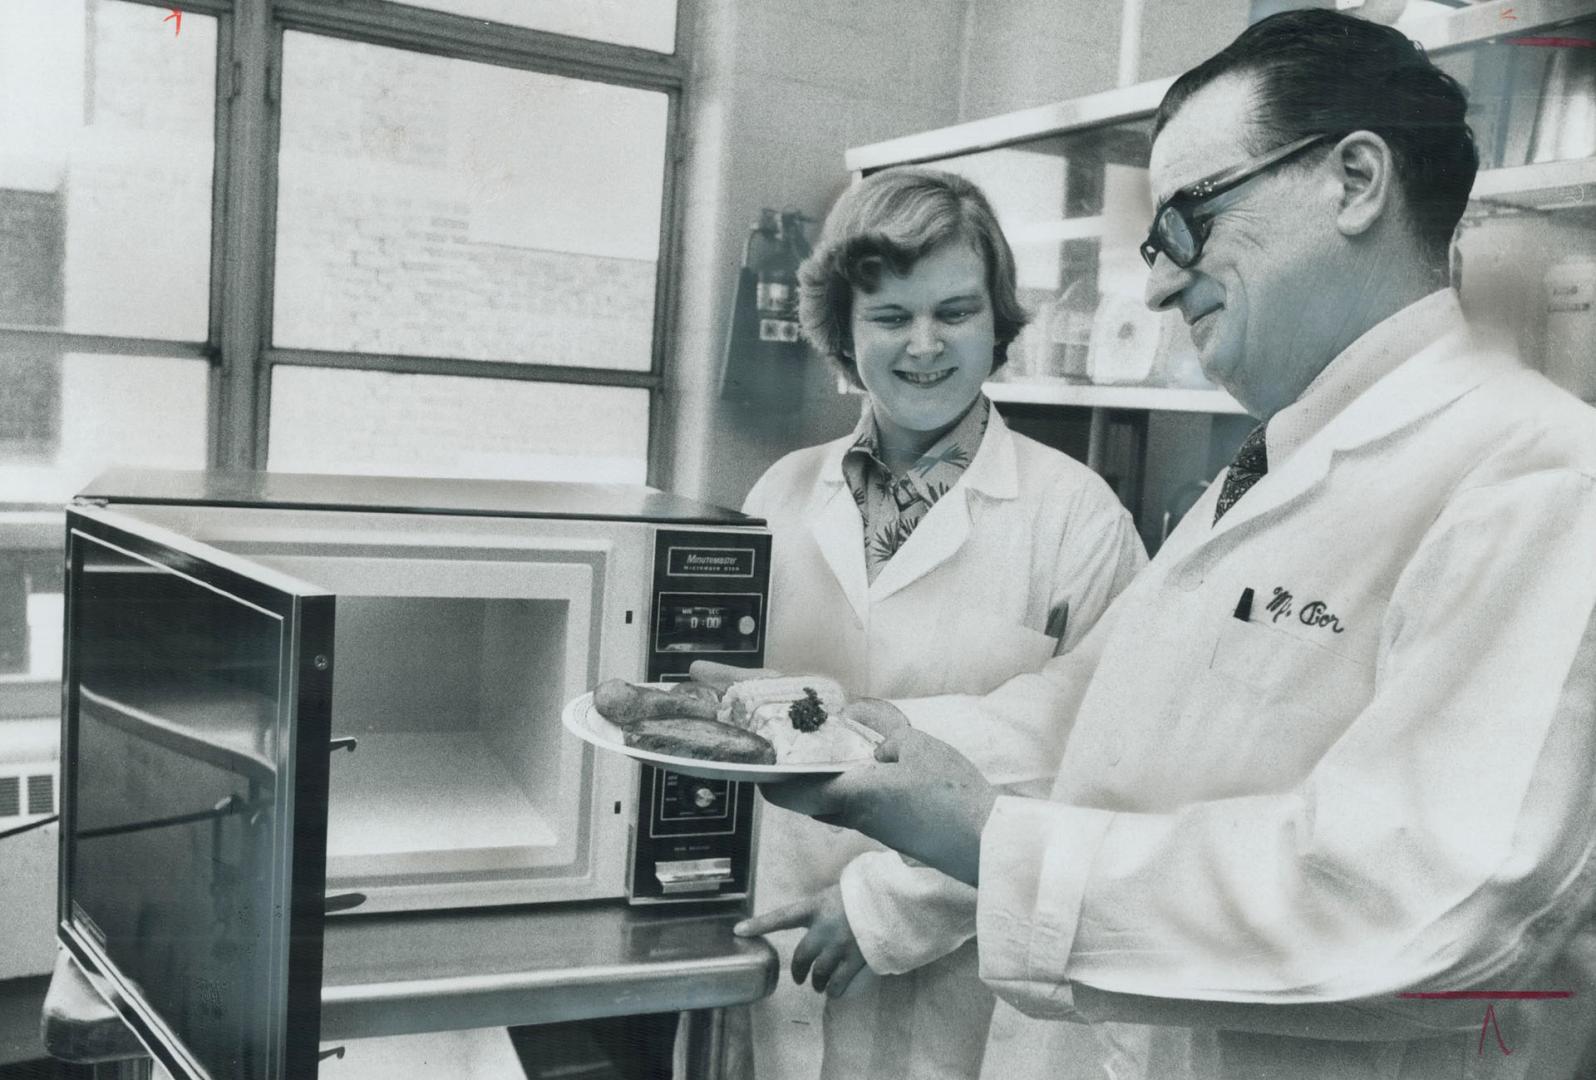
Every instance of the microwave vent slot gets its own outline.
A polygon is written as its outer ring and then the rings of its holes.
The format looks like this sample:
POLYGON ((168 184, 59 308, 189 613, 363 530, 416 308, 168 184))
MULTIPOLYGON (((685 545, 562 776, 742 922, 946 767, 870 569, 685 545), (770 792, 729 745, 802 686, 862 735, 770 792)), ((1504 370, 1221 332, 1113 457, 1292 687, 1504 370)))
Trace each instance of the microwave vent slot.
POLYGON ((55 778, 48 773, 30 776, 28 786, 28 815, 43 815, 53 813, 55 808, 55 778))
POLYGON ((20 789, 20 777, 12 776, 0 777, 0 817, 10 817, 19 816, 21 812, 20 789))

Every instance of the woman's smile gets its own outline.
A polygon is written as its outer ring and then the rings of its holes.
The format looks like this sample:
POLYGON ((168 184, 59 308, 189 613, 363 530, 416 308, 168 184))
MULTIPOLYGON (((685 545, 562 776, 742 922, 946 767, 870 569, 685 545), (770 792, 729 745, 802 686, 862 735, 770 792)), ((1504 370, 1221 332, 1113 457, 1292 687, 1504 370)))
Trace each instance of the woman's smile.
POLYGON ((898 378, 914 386, 925 388, 939 385, 953 375, 957 369, 949 367, 933 372, 917 372, 898 370, 893 372, 898 378))

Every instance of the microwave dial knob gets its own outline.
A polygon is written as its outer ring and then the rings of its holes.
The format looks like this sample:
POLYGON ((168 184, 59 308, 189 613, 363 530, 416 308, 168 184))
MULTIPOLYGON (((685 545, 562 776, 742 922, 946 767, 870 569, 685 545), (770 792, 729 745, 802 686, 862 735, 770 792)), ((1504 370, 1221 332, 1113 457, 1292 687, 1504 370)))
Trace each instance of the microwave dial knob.
POLYGON ((716 793, 708 787, 700 785, 693 790, 692 797, 694 804, 700 809, 709 809, 716 801, 716 793))
POLYGON ((752 616, 746 615, 739 620, 738 627, 740 634, 746 637, 753 635, 757 627, 756 621, 752 616))

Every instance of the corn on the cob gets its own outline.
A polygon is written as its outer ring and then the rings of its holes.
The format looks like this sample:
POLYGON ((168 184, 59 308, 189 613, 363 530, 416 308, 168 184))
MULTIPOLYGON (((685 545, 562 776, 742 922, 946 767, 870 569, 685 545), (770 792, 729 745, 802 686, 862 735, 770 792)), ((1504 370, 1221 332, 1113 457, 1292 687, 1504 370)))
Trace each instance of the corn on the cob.
POLYGON ((767 705, 789 705, 793 702, 805 700, 807 688, 814 691, 828 715, 834 715, 846 705, 847 699, 843 687, 833 679, 813 675, 752 679, 732 684, 723 695, 717 716, 722 721, 745 729, 750 728, 756 710, 767 705))

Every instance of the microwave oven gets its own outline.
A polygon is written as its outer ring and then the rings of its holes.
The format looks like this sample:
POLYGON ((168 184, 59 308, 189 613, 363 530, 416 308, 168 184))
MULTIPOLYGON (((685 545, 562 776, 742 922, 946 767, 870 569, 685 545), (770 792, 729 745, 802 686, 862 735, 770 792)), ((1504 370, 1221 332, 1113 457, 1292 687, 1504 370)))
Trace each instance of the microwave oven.
POLYGON ((58 935, 79 960, 111 981, 123 1016, 174 1076, 313 1076, 323 919, 376 912, 609 899, 637 903, 744 899, 752 887, 753 787, 679 776, 595 748, 564 730, 563 706, 604 679, 682 680, 696 658, 755 667, 763 661, 771 537, 757 519, 641 487, 221 472, 116 471, 92 483, 68 509, 58 935))

